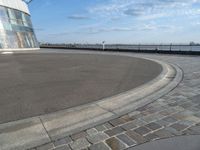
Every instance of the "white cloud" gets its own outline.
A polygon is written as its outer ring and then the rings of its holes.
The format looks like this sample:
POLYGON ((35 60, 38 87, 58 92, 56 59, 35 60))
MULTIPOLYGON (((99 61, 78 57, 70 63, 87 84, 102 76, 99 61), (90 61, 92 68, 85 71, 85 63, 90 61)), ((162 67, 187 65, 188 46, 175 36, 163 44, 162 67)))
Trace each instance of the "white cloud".
POLYGON ((200 21, 198 21, 191 24, 194 26, 200 26, 200 21))
POLYGON ((84 15, 79 15, 75 14, 77 15, 72 15, 68 16, 68 19, 80 20, 89 19, 89 17, 84 15))
POLYGON ((134 31, 132 32, 143 31, 148 31, 161 30, 165 32, 166 31, 170 31, 170 32, 174 31, 174 30, 179 27, 177 27, 170 25, 160 25, 153 23, 149 23, 151 24, 140 24, 132 26, 119 26, 109 27, 105 27, 101 25, 97 25, 85 26, 79 28, 79 33, 94 34, 104 33, 107 32, 107 33, 110 32, 130 32, 134 31))
POLYGON ((103 4, 99 4, 93 7, 89 8, 90 13, 99 15, 101 17, 108 18, 108 19, 112 17, 123 17, 128 16, 134 18, 140 18, 142 17, 148 19, 154 19, 162 17, 178 15, 187 15, 187 10, 195 12, 199 11, 192 7, 192 5, 200 1, 200 0, 111 0, 108 2, 103 4))

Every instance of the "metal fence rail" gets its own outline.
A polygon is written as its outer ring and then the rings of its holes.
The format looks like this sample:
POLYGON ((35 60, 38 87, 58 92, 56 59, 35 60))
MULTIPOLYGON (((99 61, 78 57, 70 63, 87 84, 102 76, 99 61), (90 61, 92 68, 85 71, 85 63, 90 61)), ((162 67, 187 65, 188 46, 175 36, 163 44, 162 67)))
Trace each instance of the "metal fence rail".
MULTIPOLYGON (((200 53, 200 45, 144 45, 140 44, 136 45, 131 45, 113 44, 109 44, 105 45, 105 50, 120 51, 126 51, 151 52, 159 52, 163 53, 168 52, 175 52, 179 53, 184 52, 191 52, 200 53)), ((72 49, 82 49, 99 50, 103 50, 103 45, 99 44, 41 44, 41 47, 44 48, 55 48, 72 49)))

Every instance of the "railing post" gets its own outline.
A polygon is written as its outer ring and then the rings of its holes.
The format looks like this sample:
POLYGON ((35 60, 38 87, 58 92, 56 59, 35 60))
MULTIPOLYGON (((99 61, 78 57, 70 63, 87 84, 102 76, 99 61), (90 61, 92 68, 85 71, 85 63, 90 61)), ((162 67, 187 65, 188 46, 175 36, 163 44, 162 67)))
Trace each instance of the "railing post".
POLYGON ((105 41, 103 41, 102 44, 103 52, 105 49, 105 41))
POLYGON ((138 50, 140 51, 140 43, 138 46, 138 50))
POLYGON ((170 53, 172 50, 172 42, 170 45, 170 53))

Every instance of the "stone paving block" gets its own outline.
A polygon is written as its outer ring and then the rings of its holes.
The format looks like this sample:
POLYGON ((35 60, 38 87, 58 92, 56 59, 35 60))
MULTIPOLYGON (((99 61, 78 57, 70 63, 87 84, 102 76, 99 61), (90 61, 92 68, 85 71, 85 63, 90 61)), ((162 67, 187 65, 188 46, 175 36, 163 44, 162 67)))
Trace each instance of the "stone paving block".
POLYGON ((180 112, 186 110, 182 107, 180 106, 176 106, 174 107, 168 108, 172 110, 170 111, 174 111, 172 112, 175 113, 180 112))
MULTIPOLYGON (((165 100, 167 99, 170 100, 173 97, 169 93, 168 95, 165 95, 161 98, 165 100)), ((174 95, 173 96, 176 96, 177 95, 177 93, 174 93, 174 95), (175 94, 176 94, 176 95, 175 94)), ((178 95, 179 95, 179 94, 178 95)))
POLYGON ((179 121, 180 124, 188 126, 191 126, 195 124, 195 122, 186 120, 183 120, 179 121))
POLYGON ((192 101, 192 102, 200 104, 200 94, 199 94, 197 95, 196 95, 190 98, 192 101))
POLYGON ((194 107, 197 108, 199 111, 200 109, 200 104, 194 107))
POLYGON ((126 121, 122 119, 119 118, 115 119, 114 119, 108 122, 114 126, 117 126, 125 123, 126 121))
POLYGON ((185 131, 188 133, 191 134, 200 134, 200 126, 193 126, 191 127, 185 131))
POLYGON ((137 125, 133 122, 129 122, 127 123, 122 125, 121 127, 126 130, 128 130, 132 129, 137 128, 137 125))
POLYGON ((142 112, 138 111, 134 111, 128 114, 129 117, 133 117, 140 114, 142 112))
POLYGON ((165 127, 169 125, 170 123, 166 121, 162 120, 159 120, 154 123, 156 123, 160 125, 160 126, 164 126, 165 127))
POLYGON ((186 111, 183 111, 173 114, 172 118, 173 117, 180 120, 185 119, 185 118, 194 114, 194 112, 188 110, 184 110, 186 111))
MULTIPOLYGON (((163 98, 161 102, 159 98, 153 106, 158 108, 162 108, 166 106, 167 105, 164 101, 163 98)), ((161 111, 160 109, 159 111, 161 111)))
POLYGON ((93 128, 86 130, 86 133, 89 135, 97 134, 98 133, 97 129, 93 128))
POLYGON ((192 106, 193 106, 193 104, 189 102, 185 103, 184 103, 180 105, 182 107, 186 109, 192 106))
MULTIPOLYGON (((154 106, 153 109, 154 107, 154 112, 158 114, 161 112, 159 111, 161 111, 166 108, 161 106, 157 107, 154 106)), ((156 105, 158 103, 153 104, 156 105)))
MULTIPOLYGON (((151 113, 151 114, 156 113, 159 111, 152 106, 148 108, 147 111, 151 113)), ((152 103, 153 106, 155 103, 152 103)))
POLYGON ((160 112, 160 114, 162 114, 164 116, 168 116, 174 114, 176 111, 177 113, 177 111, 169 107, 168 108, 160 112))
POLYGON ((164 129, 160 129, 162 130, 159 130, 153 133, 155 134, 160 138, 168 138, 173 136, 173 134, 168 131, 164 129))
POLYGON ((147 124, 148 123, 141 119, 135 119, 137 120, 133 120, 132 123, 138 126, 143 126, 147 124))
POLYGON ((194 115, 199 118, 200 118, 200 112, 199 112, 194 115))
POLYGON ((196 96, 196 94, 192 92, 179 92, 180 94, 187 97, 188 98, 190 98, 196 96))
POLYGON ((111 125, 108 121, 107 123, 103 124, 105 128, 106 127, 108 129, 110 129, 114 127, 115 126, 111 125))
POLYGON ((152 141, 160 138, 159 137, 159 136, 153 133, 151 133, 147 135, 146 134, 145 139, 147 139, 148 141, 152 141))
POLYGON ((71 135, 71 138, 74 140, 76 140, 80 138, 85 138, 87 135, 88 134, 84 131, 71 135))
POLYGON ((130 117, 134 120, 144 117, 145 116, 140 112, 141 113, 134 116, 130 117))
POLYGON ((194 105, 194 107, 190 107, 186 109, 190 111, 191 111, 195 113, 198 113, 200 110, 198 107, 197 109, 194 105))
POLYGON ((81 138, 79 139, 78 139, 72 143, 70 143, 71 148, 74 150, 80 150, 86 148, 90 146, 90 144, 85 138, 81 138))
POLYGON ((54 144, 53 143, 49 143, 44 145, 43 145, 36 148, 36 150, 46 150, 53 149, 54 148, 54 144))
POLYGON ((152 122, 158 120, 158 118, 159 118, 157 113, 155 114, 153 114, 140 118, 146 122, 152 122))
POLYGON ((60 145, 66 145, 67 143, 65 139, 59 139, 61 140, 54 141, 54 146, 56 146, 56 147, 60 145))
POLYGON ((136 144, 141 144, 146 142, 147 140, 142 136, 134 131, 130 130, 126 132, 127 135, 135 141, 138 143, 136 144))
POLYGON ((57 147, 53 150, 70 150, 72 149, 68 146, 70 145, 63 145, 58 147, 57 147))
POLYGON ((168 116, 172 114, 166 109, 166 110, 161 111, 160 114, 162 114, 164 116, 168 116))
POLYGON ((200 118, 195 116, 187 116, 185 119, 185 120, 192 121, 196 123, 200 123, 200 118))
POLYGON ((68 136, 64 138, 67 144, 71 143, 72 141, 72 139, 68 136))
POLYGON ((100 131, 104 131, 110 128, 106 128, 104 125, 100 125, 95 127, 97 131, 102 132, 100 131))
POLYGON ((105 131, 106 134, 110 136, 110 137, 121 133, 125 131, 123 128, 119 127, 115 127, 115 128, 105 131))
POLYGON ((199 133, 195 131, 188 129, 184 130, 182 133, 185 135, 199 135, 199 133))
POLYGON ((139 134, 142 135, 148 134, 148 133, 152 131, 146 127, 142 126, 143 127, 136 128, 134 131, 139 134))
POLYGON ((125 115, 119 118, 122 119, 126 122, 132 121, 134 119, 132 118, 128 115, 125 115))
POLYGON ((117 126, 121 124, 125 123, 125 121, 119 118, 111 120, 110 119, 109 123, 114 126, 116 127, 117 126))
POLYGON ((187 128, 189 126, 187 126, 183 124, 177 123, 175 123, 170 126, 171 127, 177 130, 177 131, 181 131, 187 128))
MULTIPOLYGON (((182 99, 176 102, 180 103, 178 104, 180 105, 185 103, 188 102, 189 99, 187 97, 186 99, 182 99)), ((181 108, 182 108, 182 107, 181 106, 181 108)))
POLYGON ((108 138, 109 138, 107 134, 103 133, 98 133, 96 134, 92 134, 94 135, 87 136, 88 141, 94 144, 105 140, 108 138))
POLYGON ((102 143, 95 144, 89 147, 89 150, 110 150, 110 149, 105 143, 101 142, 102 143))
POLYGON ((137 107, 136 111, 141 111, 139 112, 144 111, 148 108, 145 106, 142 107, 138 108, 137 107))
POLYGON ((172 102, 174 103, 170 103, 167 105, 172 106, 176 106, 180 105, 176 102, 172 102))
POLYGON ((145 116, 148 115, 155 113, 155 110, 149 109, 146 110, 141 113, 143 113, 145 114, 145 116), (144 112, 145 112, 146 113, 144 113, 144 112))
POLYGON ((125 134, 121 134, 116 137, 119 139, 124 143, 129 146, 137 145, 135 144, 137 143, 125 134))
POLYGON ((146 116, 150 115, 152 113, 148 110, 142 112, 141 113, 143 117, 146 116))
POLYGON ((156 130, 161 128, 163 127, 158 124, 154 122, 153 122, 151 123, 150 123, 146 125, 145 126, 150 129, 152 130, 156 130))
POLYGON ((182 132, 178 131, 175 129, 171 127, 166 127, 165 130, 166 130, 172 134, 176 136, 181 135, 182 135, 182 132))
POLYGON ((121 142, 121 141, 114 137, 111 138, 106 140, 107 145, 113 150, 121 150, 126 148, 126 145, 121 142))
POLYGON ((163 120, 169 123, 173 123, 179 121, 173 117, 169 116, 164 118, 163 119, 163 120))

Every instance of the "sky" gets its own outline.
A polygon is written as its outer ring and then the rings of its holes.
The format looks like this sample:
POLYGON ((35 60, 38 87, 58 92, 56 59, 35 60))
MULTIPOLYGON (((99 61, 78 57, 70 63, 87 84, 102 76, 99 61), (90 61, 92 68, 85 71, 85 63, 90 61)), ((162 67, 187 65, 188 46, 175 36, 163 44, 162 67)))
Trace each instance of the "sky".
POLYGON ((188 43, 192 41, 200 43, 200 0, 34 0, 29 5, 33 24, 37 37, 40 42, 61 43, 101 43, 102 41, 106 41, 106 43, 134 44, 145 43, 145 44, 178 43, 188 43))

